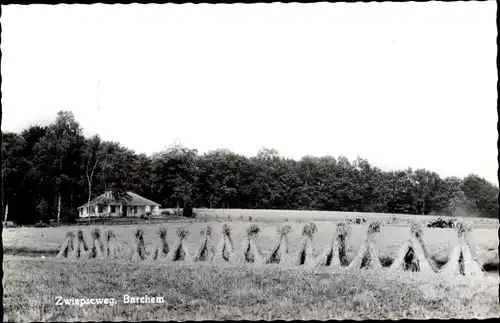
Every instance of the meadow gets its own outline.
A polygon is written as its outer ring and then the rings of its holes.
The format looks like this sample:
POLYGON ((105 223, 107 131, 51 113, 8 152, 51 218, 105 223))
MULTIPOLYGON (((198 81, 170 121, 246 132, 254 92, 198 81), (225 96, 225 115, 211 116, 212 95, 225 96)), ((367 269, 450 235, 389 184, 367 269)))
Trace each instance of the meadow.
MULTIPOLYGON (((298 266, 286 267, 274 265, 187 263, 134 262, 126 260, 68 259, 55 259, 56 255, 64 241, 67 231, 81 229, 87 241, 91 241, 91 229, 98 227, 103 232, 111 228, 116 234, 117 241, 126 248, 132 247, 136 228, 143 228, 147 253, 151 251, 153 242, 158 236, 158 227, 166 227, 168 244, 173 247, 177 240, 176 230, 182 226, 190 232, 185 242, 190 253, 194 254, 202 241, 201 230, 210 224, 214 243, 218 244, 223 223, 230 225, 236 253, 242 252, 247 229, 251 224, 257 224, 261 230, 256 240, 263 256, 267 256, 278 241, 277 227, 286 224, 293 229, 289 235, 289 251, 294 256, 298 251, 303 225, 313 221, 318 229, 313 239, 313 255, 317 256, 331 243, 337 221, 345 218, 345 214, 336 215, 312 214, 309 218, 299 211, 287 214, 287 222, 279 221, 272 211, 249 215, 231 209, 228 213, 199 213, 200 219, 188 222, 174 222, 159 224, 125 225, 96 225, 37 228, 28 227, 3 229, 4 267, 4 321, 49 321, 108 320, 112 321, 230 319, 389 319, 412 318, 479 318, 498 317, 500 313, 498 297, 500 280, 497 273, 489 273, 483 277, 453 277, 436 274, 390 272, 385 267, 381 271, 337 272, 328 267, 315 269, 298 266), (117 301, 116 305, 55 306, 57 296, 69 298, 114 297, 117 301), (125 294, 136 296, 163 296, 165 304, 123 304, 122 299, 125 294), (237 220, 242 216, 252 216, 252 221, 237 220)), ((486 267, 498 269, 498 224, 475 219, 476 226, 470 235, 479 260, 486 267)), ((406 218, 398 216, 398 223, 382 225, 376 244, 381 262, 386 266, 391 264, 403 242, 412 236, 406 218)), ((459 242, 454 229, 423 228, 423 236, 430 255, 440 265, 446 263, 452 248, 459 242)), ((393 216, 378 217, 362 214, 368 223, 350 226, 352 230, 346 242, 348 260, 352 261, 365 240, 368 224, 373 219, 382 220, 393 216)))
POLYGON ((104 321, 178 320, 277 319, 345 319, 454 318, 485 318, 498 317, 500 313, 498 302, 498 277, 448 277, 440 275, 377 273, 366 271, 354 274, 346 272, 336 273, 327 268, 311 271, 299 267, 286 269, 274 264, 254 269, 249 265, 217 266, 202 263, 192 264, 175 263, 169 266, 159 264, 131 263, 123 261, 95 260, 80 261, 8 256, 4 259, 4 321, 104 321), (68 298, 110 297, 116 300, 116 305, 55 306, 57 296, 68 298), (137 296, 163 297, 165 303, 149 304, 125 304, 122 299, 125 294, 137 296))
MULTIPOLYGON (((453 219, 465 220, 474 222, 477 226, 490 225, 498 225, 498 219, 494 218, 480 218, 465 214, 457 217, 434 215, 393 214, 389 213, 353 212, 331 211, 292 210, 246 209, 213 209, 199 208, 195 210, 200 218, 219 219, 226 220, 229 215, 233 219, 238 219, 242 216, 245 221, 251 217, 253 221, 264 222, 281 222, 285 220, 292 221, 340 221, 346 219, 354 219, 358 216, 370 221, 392 222, 394 217, 399 224, 407 224, 411 220, 415 221, 426 222, 436 219, 440 217, 446 220, 453 219)), ((173 209, 161 209, 166 210, 173 212, 173 209)))

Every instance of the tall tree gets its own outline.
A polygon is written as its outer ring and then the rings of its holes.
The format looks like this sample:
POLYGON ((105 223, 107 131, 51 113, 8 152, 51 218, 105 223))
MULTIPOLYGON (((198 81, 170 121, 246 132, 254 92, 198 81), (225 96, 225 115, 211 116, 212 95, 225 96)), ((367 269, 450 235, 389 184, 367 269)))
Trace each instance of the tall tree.
POLYGON ((22 212, 22 203, 20 203, 20 198, 22 198, 22 183, 24 180, 25 173, 29 167, 28 161, 23 154, 26 144, 25 140, 19 135, 12 133, 2 133, 2 153, 3 157, 2 170, 3 205, 2 214, 6 212, 6 206, 10 205, 10 212, 14 219, 18 222, 19 216, 22 212))
POLYGON ((498 213, 498 195, 499 191, 497 187, 475 174, 471 174, 464 178, 461 188, 465 196, 470 202, 471 207, 469 209, 470 213, 481 214, 488 217, 497 217, 498 213))
POLYGON ((171 206, 183 206, 189 200, 195 199, 198 169, 196 163, 197 151, 192 149, 187 148, 178 143, 172 145, 164 151, 153 156, 153 179, 156 191, 164 196, 164 203, 171 206))
POLYGON ((83 146, 84 140, 79 123, 76 121, 72 112, 66 111, 59 111, 55 122, 48 127, 46 135, 37 146, 37 153, 41 156, 43 161, 51 170, 53 182, 56 193, 57 215, 57 222, 60 223, 61 217, 61 209, 63 205, 62 196, 63 190, 69 197, 69 202, 66 209, 65 216, 67 220, 74 217, 74 211, 69 207, 72 203, 75 182, 75 178, 79 172, 80 164, 81 150, 83 146))
POLYGON ((428 214, 433 211, 436 211, 440 208, 436 205, 438 202, 436 196, 439 191, 438 189, 441 184, 441 179, 437 173, 428 171, 424 169, 417 169, 412 175, 413 182, 415 185, 415 198, 417 202, 417 207, 420 214, 428 214))

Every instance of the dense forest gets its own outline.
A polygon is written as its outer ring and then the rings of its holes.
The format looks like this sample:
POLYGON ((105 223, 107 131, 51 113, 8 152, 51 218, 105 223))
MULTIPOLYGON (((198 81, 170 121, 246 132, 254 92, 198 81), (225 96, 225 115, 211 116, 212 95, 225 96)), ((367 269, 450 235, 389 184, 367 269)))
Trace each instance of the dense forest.
POLYGON ((47 126, 31 126, 19 134, 2 132, 2 168, 3 206, 8 205, 8 219, 22 225, 59 218, 61 222, 72 222, 77 216, 76 208, 109 189, 118 197, 129 189, 166 207, 182 207, 187 203, 195 207, 269 209, 325 210, 418 214, 467 215, 496 217, 498 209, 498 187, 473 174, 463 178, 452 177, 442 178, 434 172, 424 169, 383 171, 361 158, 351 161, 344 157, 319 157, 307 156, 298 161, 279 156, 277 150, 264 148, 254 157, 246 157, 224 149, 219 149, 203 154, 177 143, 162 151, 149 156, 138 154, 116 142, 103 141, 97 136, 84 138, 81 127, 71 112, 60 111, 54 123, 47 126))

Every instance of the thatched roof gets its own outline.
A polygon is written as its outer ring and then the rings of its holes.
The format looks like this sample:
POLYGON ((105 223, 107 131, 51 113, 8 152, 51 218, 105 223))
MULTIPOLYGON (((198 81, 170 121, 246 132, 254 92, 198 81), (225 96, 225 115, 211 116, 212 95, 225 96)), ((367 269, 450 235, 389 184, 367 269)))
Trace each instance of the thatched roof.
MULTIPOLYGON (((132 192, 127 192, 127 194, 130 199, 124 203, 125 205, 136 206, 160 206, 160 204, 152 201, 132 192)), ((106 205, 121 205, 120 201, 115 200, 110 193, 111 192, 106 192, 97 197, 90 201, 90 206, 101 204, 106 205)), ((86 203, 83 205, 77 208, 79 209, 89 206, 89 203, 86 203)))

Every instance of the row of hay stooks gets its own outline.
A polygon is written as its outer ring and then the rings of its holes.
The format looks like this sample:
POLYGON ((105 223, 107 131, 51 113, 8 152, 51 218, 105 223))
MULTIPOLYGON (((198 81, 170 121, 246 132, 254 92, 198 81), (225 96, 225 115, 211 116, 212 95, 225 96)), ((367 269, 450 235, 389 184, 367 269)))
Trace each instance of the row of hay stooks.
MULTIPOLYGON (((291 226, 285 225, 277 229, 279 239, 267 257, 263 256, 256 242, 260 229, 254 223, 248 228, 242 253, 235 254, 230 227, 224 223, 219 246, 216 248, 212 242, 212 229, 208 225, 202 230, 203 240, 194 256, 187 250, 185 240, 189 232, 184 227, 177 230, 178 241, 172 250, 168 244, 166 238, 167 232, 165 228, 160 228, 157 239, 150 253, 146 251, 142 229, 136 229, 133 247, 125 251, 117 241, 112 229, 106 232, 103 243, 100 230, 96 228, 92 230, 92 245, 88 246, 80 229, 76 235, 72 232, 68 232, 57 258, 66 258, 150 260, 197 262, 201 261, 212 262, 266 264, 277 264, 316 267, 328 266, 339 270, 348 269, 381 269, 382 265, 379 259, 376 241, 381 225, 379 221, 370 223, 365 241, 352 262, 348 262, 346 254, 346 240, 350 232, 350 227, 345 222, 337 223, 335 234, 332 241, 316 258, 313 254, 313 235, 318 230, 314 223, 306 224, 303 228, 298 254, 292 255, 288 250, 288 235, 291 231, 291 226)), ((403 244, 389 269, 393 271, 403 271, 437 273, 453 275, 481 275, 485 272, 473 253, 469 238, 471 227, 469 223, 459 223, 456 227, 460 243, 452 250, 448 262, 441 268, 431 259, 424 244, 421 224, 411 223, 411 238, 403 244)))

